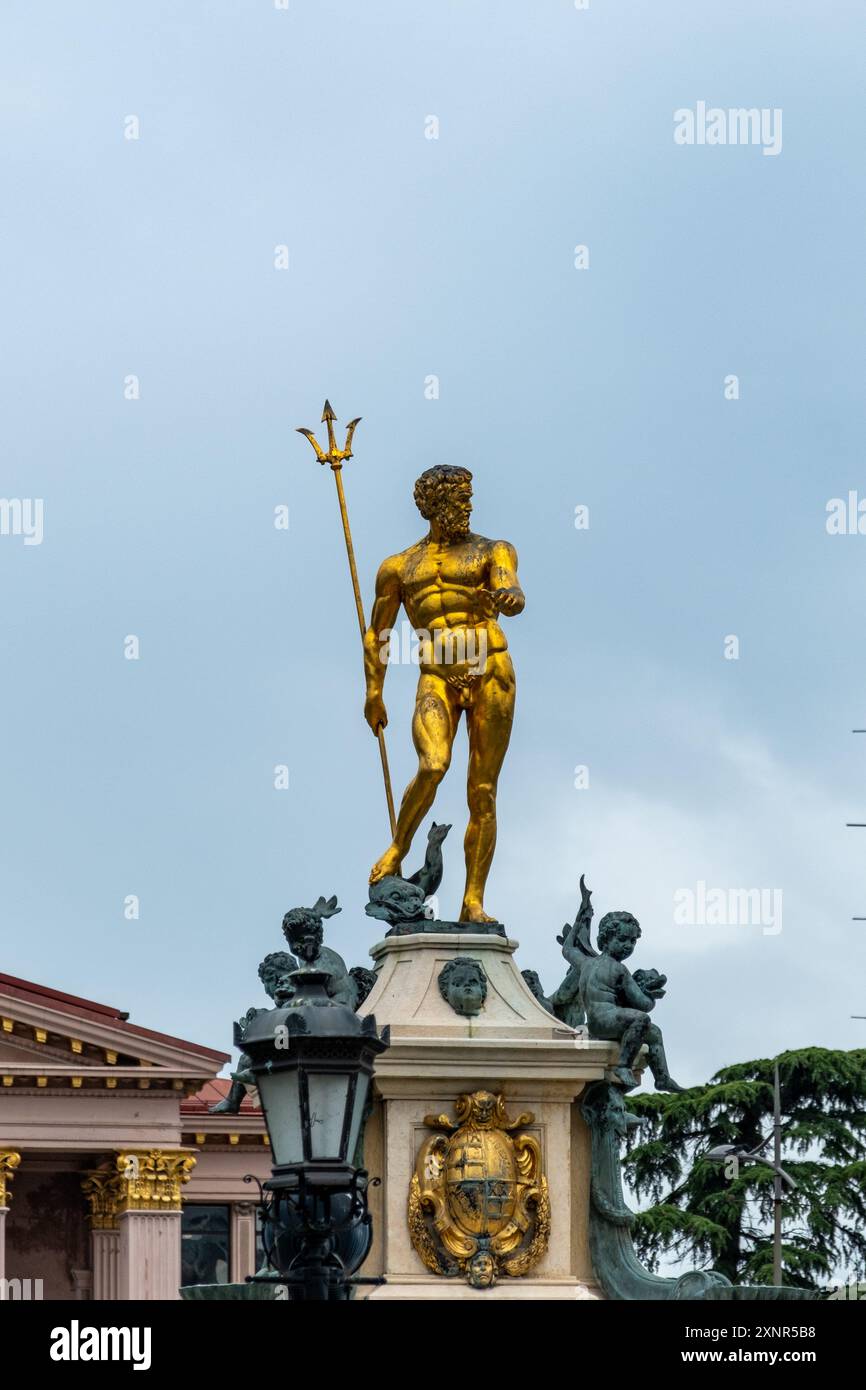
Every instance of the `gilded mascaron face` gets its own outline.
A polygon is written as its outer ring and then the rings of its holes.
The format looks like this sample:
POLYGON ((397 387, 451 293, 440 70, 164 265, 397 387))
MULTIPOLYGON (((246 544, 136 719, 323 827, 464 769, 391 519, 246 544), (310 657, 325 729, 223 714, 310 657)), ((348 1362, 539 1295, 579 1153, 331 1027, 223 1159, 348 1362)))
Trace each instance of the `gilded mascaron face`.
POLYGON ((495 1281, 495 1265, 492 1257, 487 1251, 481 1251, 472 1257, 468 1267, 469 1283, 474 1287, 481 1288, 490 1287, 495 1281))

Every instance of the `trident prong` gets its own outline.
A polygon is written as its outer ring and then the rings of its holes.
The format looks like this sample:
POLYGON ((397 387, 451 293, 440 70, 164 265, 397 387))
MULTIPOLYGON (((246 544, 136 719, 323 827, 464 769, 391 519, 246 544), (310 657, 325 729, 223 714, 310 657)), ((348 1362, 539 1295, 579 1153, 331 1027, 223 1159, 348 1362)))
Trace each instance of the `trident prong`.
POLYGON ((312 431, 301 427, 297 431, 307 438, 315 450, 318 461, 322 464, 328 463, 335 472, 341 468, 344 461, 352 457, 352 440, 356 427, 360 422, 361 416, 349 421, 344 448, 337 449, 334 428, 335 414, 330 404, 326 399, 323 410, 322 422, 327 424, 329 452, 326 453, 319 444, 312 431))

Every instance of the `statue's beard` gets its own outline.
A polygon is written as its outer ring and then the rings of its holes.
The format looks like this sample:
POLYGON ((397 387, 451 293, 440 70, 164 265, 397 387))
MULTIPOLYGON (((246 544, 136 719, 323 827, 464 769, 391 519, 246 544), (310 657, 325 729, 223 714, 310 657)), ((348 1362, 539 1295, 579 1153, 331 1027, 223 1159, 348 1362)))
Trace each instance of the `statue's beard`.
POLYGON ((464 539, 469 533, 469 517, 457 507, 446 506, 436 515, 442 539, 448 542, 464 539))

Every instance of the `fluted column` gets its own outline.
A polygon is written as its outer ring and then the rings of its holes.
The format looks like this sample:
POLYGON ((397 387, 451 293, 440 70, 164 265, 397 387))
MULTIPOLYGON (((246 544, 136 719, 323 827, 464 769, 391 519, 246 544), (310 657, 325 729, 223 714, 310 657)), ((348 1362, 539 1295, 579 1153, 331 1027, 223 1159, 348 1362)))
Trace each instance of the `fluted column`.
POLYGON ((191 1153, 151 1151, 126 1151, 116 1156, 119 1236, 118 1259, 119 1299, 173 1300, 179 1298, 181 1251, 181 1190, 197 1160, 191 1153))
POLYGON ((5 1226, 11 1193, 8 1187, 21 1161, 20 1153, 7 1149, 0 1149, 0 1281, 6 1278, 5 1264, 5 1226))
POLYGON ((256 1270, 256 1255, 255 1206, 248 1202, 232 1203, 231 1212, 231 1280, 236 1283, 241 1283, 256 1270))
POLYGON ((82 1189, 88 1202, 91 1233, 91 1265, 92 1273, 91 1296, 96 1301, 116 1301, 119 1297, 119 1248, 117 1172, 112 1161, 88 1173, 82 1181, 82 1189))

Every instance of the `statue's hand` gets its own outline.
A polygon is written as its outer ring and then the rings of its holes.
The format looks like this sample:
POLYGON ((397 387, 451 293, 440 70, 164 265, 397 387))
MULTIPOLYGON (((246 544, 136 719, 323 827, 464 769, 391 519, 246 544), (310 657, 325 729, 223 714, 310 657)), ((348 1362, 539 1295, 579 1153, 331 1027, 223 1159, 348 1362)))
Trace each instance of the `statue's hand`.
POLYGON ((364 716, 366 721, 374 734, 377 735, 380 727, 385 728, 388 722, 386 710, 381 696, 377 695, 367 696, 364 709, 364 716))
POLYGON ((486 592, 492 611, 486 615, 493 618, 500 612, 508 616, 512 616, 521 611, 524 603, 523 593, 518 589, 508 588, 502 588, 486 592))

